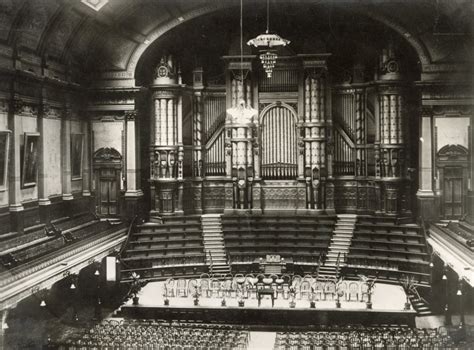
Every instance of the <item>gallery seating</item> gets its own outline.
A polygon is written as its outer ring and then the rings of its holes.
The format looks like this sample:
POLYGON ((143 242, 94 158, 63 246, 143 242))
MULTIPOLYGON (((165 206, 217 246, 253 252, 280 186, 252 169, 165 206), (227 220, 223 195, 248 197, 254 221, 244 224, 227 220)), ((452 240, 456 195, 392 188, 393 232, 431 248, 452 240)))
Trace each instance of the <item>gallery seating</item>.
POLYGON ((404 275, 410 274, 416 277, 419 283, 429 283, 429 255, 427 251, 426 240, 420 227, 415 224, 398 224, 396 219, 371 216, 360 216, 357 221, 347 260, 348 267, 344 270, 348 275, 360 272, 365 272, 373 275, 377 273, 381 278, 396 281, 404 275))
POLYGON ((163 223, 148 223, 137 226, 137 230, 132 235, 129 240, 123 261, 125 268, 122 272, 126 274, 132 271, 142 271, 145 277, 159 279, 182 273, 187 276, 194 275, 198 275, 206 270, 205 257, 200 219, 198 216, 182 216, 165 218, 163 223))
POLYGON ((226 249, 231 259, 231 263, 242 265, 242 263, 251 263, 256 259, 269 254, 277 254, 284 258, 290 258, 297 257, 307 261, 317 260, 320 255, 326 255, 337 217, 328 215, 312 216, 282 214, 278 216, 274 215, 256 215, 250 216, 222 215, 222 227, 226 249))
POLYGON ((62 248, 68 245, 104 231, 111 227, 110 223, 106 221, 100 221, 92 213, 82 213, 71 218, 63 218, 53 221, 50 225, 42 226, 35 230, 29 231, 22 235, 16 235, 8 239, 1 242, 0 259, 4 268, 12 268, 40 257, 51 252, 62 248))

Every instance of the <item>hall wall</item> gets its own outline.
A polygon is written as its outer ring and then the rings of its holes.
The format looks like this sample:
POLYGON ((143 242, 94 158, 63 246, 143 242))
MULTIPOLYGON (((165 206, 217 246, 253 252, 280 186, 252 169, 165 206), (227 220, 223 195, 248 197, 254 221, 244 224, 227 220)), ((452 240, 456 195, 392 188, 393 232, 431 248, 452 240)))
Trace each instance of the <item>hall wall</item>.
MULTIPOLYGON (((6 187, 0 190, 0 234, 11 232, 22 232, 30 227, 40 224, 48 224, 52 219, 75 214, 88 207, 88 198, 83 197, 84 185, 82 179, 71 180, 71 135, 87 132, 87 123, 80 112, 84 107, 82 94, 75 88, 66 88, 57 86, 58 82, 42 82, 33 77, 24 77, 5 74, 0 89, 0 131, 10 131, 6 187), (23 179, 25 133, 39 135, 32 163, 37 178, 29 185, 23 185, 23 179)), ((82 171, 86 171, 89 167, 85 167, 87 157, 82 156, 82 171)), ((83 152, 89 152, 84 141, 83 152)))

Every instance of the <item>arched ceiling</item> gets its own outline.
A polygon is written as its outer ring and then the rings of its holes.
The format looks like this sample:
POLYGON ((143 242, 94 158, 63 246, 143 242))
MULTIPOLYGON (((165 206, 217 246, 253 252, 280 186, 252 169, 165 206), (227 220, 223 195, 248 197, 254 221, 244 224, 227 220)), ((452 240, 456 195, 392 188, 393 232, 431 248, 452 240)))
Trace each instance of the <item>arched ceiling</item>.
MULTIPOLYGON (((83 72, 123 72, 123 77, 133 78, 137 64, 147 48, 169 30, 192 19, 227 8, 234 8, 237 17, 239 0, 108 0, 83 0, 95 4, 106 2, 98 12, 78 0, 0 0, 0 51, 6 52, 10 49, 51 61, 77 66, 83 72)), ((329 8, 351 12, 356 16, 367 16, 386 25, 404 36, 418 54, 422 64, 459 62, 472 60, 472 21, 474 17, 473 0, 362 0, 358 1, 344 0, 271 0, 272 12, 278 12, 282 4, 307 9, 308 13, 329 8)), ((262 6, 262 0, 244 0, 245 9, 262 6)))

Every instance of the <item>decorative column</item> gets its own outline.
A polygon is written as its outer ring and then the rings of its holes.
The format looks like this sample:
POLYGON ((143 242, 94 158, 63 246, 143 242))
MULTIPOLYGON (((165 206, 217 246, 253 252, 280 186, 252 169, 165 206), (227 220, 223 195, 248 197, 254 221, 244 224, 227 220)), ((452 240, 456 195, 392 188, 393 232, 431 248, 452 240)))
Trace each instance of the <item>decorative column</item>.
POLYGON ((329 132, 327 121, 327 67, 326 62, 328 54, 320 55, 306 55, 302 56, 304 69, 303 76, 303 81, 302 94, 300 91, 300 99, 303 98, 303 117, 300 121, 300 154, 305 156, 298 160, 303 163, 299 165, 299 178, 304 181, 306 188, 306 209, 326 209, 326 181, 328 176, 327 157, 326 159, 329 132))
POLYGON ((14 93, 12 93, 8 110, 8 128, 12 133, 10 139, 10 153, 8 177, 9 177, 9 206, 11 226, 11 230, 20 233, 24 233, 24 208, 21 202, 21 157, 20 153, 21 135, 21 115, 24 105, 22 100, 16 97, 14 93))
POLYGON ((84 139, 83 143, 84 147, 83 155, 84 159, 83 161, 82 182, 82 186, 83 190, 81 196, 89 198, 90 205, 93 205, 93 200, 89 197, 91 197, 92 168, 91 163, 92 154, 92 150, 91 135, 92 137, 91 128, 91 122, 88 118, 83 124, 83 129, 84 139))
POLYGON ((126 165, 126 190, 124 198, 125 200, 125 210, 129 218, 131 218, 138 214, 139 210, 138 205, 138 201, 143 197, 143 193, 138 186, 139 173, 137 174, 139 154, 139 145, 137 135, 137 130, 136 126, 137 120, 137 111, 135 110, 125 111, 124 121, 125 139, 125 148, 124 161, 126 165))
POLYGON ((69 101, 67 101, 64 107, 63 113, 61 121, 61 170, 62 192, 62 198, 64 205, 65 212, 69 216, 73 214, 72 204, 73 198, 72 192, 71 177, 71 120, 72 110, 69 101))
POLYGON ((179 73, 172 56, 163 56, 155 71, 154 83, 150 86, 152 107, 151 129, 152 133, 150 151, 150 173, 152 192, 151 216, 165 214, 183 214, 182 204, 183 178, 183 159, 184 151, 182 142, 181 117, 181 89, 179 73))
POLYGON ((48 188, 48 170, 46 165, 47 163, 46 141, 45 136, 46 129, 44 121, 45 116, 49 113, 50 106, 43 101, 40 106, 38 114, 38 131, 40 135, 38 149, 39 156, 38 189, 38 202, 39 206, 40 222, 48 225, 50 222, 50 208, 51 202, 48 195, 49 193, 48 188))
POLYGON ((227 108, 227 114, 225 126, 226 176, 228 180, 225 186, 225 209, 244 209, 257 211, 261 210, 261 193, 260 158, 258 141, 258 111, 252 108, 256 91, 252 83, 252 56, 248 56, 243 63, 238 57, 227 57, 227 80, 226 84, 227 94, 226 104, 227 108))
POLYGON ((469 130, 470 139, 469 146, 470 157, 469 178, 469 182, 467 198, 467 215, 466 219, 470 224, 474 225, 474 118, 471 112, 471 122, 468 130, 469 130))
POLYGON ((381 58, 378 86, 378 131, 375 149, 376 169, 376 180, 378 184, 376 188, 376 198, 381 198, 377 211, 390 215, 396 215, 402 212, 410 212, 409 204, 406 199, 408 195, 407 188, 409 189, 407 149, 408 137, 406 137, 407 113, 405 106, 405 93, 406 89, 400 73, 400 68, 393 49, 391 47, 384 49, 381 58))
POLYGON ((435 201, 433 169, 433 112, 431 106, 423 106, 422 108, 420 121, 419 156, 419 169, 418 176, 419 182, 417 194, 419 215, 428 221, 436 219, 438 210, 436 208, 435 201))
POLYGON ((356 127, 355 132, 356 156, 356 176, 365 177, 367 176, 366 147, 366 113, 365 109, 366 103, 366 97, 365 90, 359 88, 354 90, 355 114, 355 123, 356 127))
POLYGON ((195 210, 198 214, 202 213, 203 179, 204 174, 203 161, 202 157, 203 143, 202 137, 203 135, 203 99, 202 92, 204 87, 203 82, 203 72, 202 68, 196 68, 193 72, 193 88, 194 92, 193 97, 193 110, 192 129, 193 151, 192 173, 193 179, 193 190, 194 206, 195 210))

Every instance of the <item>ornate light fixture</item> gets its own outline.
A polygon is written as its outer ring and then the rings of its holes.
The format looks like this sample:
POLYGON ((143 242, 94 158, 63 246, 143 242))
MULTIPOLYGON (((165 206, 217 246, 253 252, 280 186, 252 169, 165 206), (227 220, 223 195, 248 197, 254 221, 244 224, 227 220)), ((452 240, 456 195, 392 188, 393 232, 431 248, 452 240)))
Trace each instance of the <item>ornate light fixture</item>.
POLYGON ((269 28, 269 0, 267 0, 267 28, 265 33, 259 35, 255 38, 248 41, 246 45, 253 46, 258 48, 260 52, 259 56, 263 66, 268 78, 271 78, 273 70, 275 66, 276 62, 278 56, 276 51, 278 47, 289 45, 290 41, 282 38, 278 35, 274 33, 270 33, 269 28))

